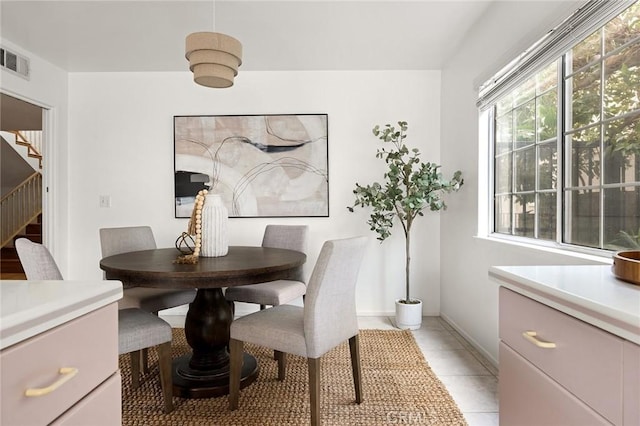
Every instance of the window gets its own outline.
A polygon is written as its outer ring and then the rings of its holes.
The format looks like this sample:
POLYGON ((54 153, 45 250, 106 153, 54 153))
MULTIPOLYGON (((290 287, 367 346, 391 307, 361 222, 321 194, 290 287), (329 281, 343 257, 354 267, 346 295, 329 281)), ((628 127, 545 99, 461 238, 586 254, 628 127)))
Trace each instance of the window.
MULTIPOLYGON (((497 233, 601 249, 640 248, 640 1, 616 15, 578 43, 572 44, 565 38, 565 49, 544 59, 545 43, 537 47, 534 63, 521 60, 491 89, 493 93, 478 102, 489 113, 493 152, 493 232, 497 233)), ((588 16, 588 22, 593 26, 593 16, 588 16)))

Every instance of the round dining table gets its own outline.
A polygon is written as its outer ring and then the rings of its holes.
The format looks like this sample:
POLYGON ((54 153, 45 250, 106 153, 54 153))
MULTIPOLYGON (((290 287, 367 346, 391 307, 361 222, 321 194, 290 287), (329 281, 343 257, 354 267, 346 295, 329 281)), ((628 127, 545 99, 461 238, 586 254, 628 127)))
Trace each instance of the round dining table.
MULTIPOLYGON (((230 325, 233 319, 233 306, 226 301, 222 289, 226 287, 267 282, 282 279, 302 280, 302 266, 307 261, 304 253, 290 250, 264 247, 230 246, 227 255, 219 257, 200 257, 196 264, 175 263, 180 253, 174 247, 123 253, 103 258, 100 262, 100 267, 105 273, 107 279, 121 280, 124 288, 135 286, 168 289, 197 288, 196 295, 187 312, 184 329, 186 340, 192 350, 191 354, 184 355, 173 360, 173 385, 174 395, 187 398, 215 397, 228 394, 229 366, 228 346, 230 325)), ((259 370, 256 358, 245 352, 243 362, 241 387, 246 387, 257 378, 259 370)))

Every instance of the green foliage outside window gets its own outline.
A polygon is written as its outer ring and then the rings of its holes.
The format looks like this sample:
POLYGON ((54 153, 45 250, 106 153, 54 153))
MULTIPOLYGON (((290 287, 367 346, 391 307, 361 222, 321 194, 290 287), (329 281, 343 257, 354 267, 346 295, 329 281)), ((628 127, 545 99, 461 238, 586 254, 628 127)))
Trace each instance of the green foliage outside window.
POLYGON ((565 67, 558 79, 558 62, 553 62, 496 103, 495 142, 494 232, 518 235, 607 249, 631 248, 640 233, 640 4, 638 2, 578 44, 563 56, 565 67), (557 196, 563 199, 563 217, 557 220, 557 196), (564 119, 564 129, 558 129, 558 107, 564 119), (559 162, 565 166, 564 181, 559 174, 559 162), (557 222, 563 223, 563 232, 558 236, 557 222), (565 94, 557 89, 560 81, 564 82, 565 94), (557 153, 558 137, 563 151, 557 153))

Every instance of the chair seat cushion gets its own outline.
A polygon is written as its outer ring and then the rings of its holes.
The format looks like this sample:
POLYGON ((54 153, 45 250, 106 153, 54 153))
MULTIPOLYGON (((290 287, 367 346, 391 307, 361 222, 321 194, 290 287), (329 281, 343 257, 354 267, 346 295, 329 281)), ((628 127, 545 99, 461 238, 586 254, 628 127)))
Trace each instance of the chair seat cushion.
POLYGON ((118 332, 119 354, 123 354, 158 345, 172 340, 172 333, 171 326, 166 322, 160 318, 150 313, 137 308, 118 310, 118 332))
POLYGON ((306 294, 306 286, 303 282, 286 280, 278 280, 270 282, 257 284, 245 285, 226 288, 225 297, 228 301, 252 303, 258 304, 275 306, 284 304, 306 294))
POLYGON ((304 308, 290 305, 280 305, 241 317, 231 323, 230 338, 269 347, 275 350, 306 357, 307 352, 304 334, 304 308))
POLYGON ((123 297, 118 303, 119 309, 135 308, 139 308, 145 311, 156 313, 161 310, 183 305, 191 303, 195 297, 196 293, 195 289, 176 290, 172 289, 146 288, 142 287, 132 287, 123 290, 123 297))

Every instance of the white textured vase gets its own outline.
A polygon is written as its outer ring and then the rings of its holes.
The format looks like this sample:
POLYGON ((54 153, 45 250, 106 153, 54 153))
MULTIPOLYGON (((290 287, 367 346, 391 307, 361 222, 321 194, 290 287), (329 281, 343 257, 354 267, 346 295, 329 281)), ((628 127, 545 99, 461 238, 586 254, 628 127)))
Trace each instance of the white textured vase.
POLYGON ((202 227, 200 256, 205 257, 216 257, 225 256, 228 252, 228 212, 219 194, 207 194, 205 200, 202 210, 202 227))

